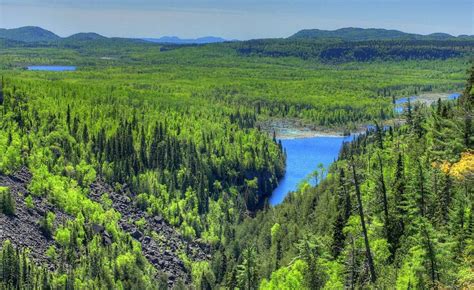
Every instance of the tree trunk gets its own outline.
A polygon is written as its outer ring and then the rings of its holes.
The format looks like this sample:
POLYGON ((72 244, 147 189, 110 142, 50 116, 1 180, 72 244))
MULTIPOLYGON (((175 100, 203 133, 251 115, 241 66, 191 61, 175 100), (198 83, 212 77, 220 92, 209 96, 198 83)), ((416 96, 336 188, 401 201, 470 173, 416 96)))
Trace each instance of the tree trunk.
POLYGON ((370 247, 367 231, 365 221, 363 207, 361 198, 361 194, 355 168, 354 160, 352 156, 352 158, 351 163, 356 193, 358 204, 360 219, 363 232, 366 251, 366 254, 372 283, 374 283, 377 279, 375 271, 374 264, 371 252, 370 247))
POLYGON ((434 251, 429 234, 426 228, 426 225, 423 225, 423 233, 425 237, 426 241, 426 246, 428 250, 428 257, 430 261, 430 274, 432 282, 435 283, 436 280, 437 282, 437 268, 436 257, 434 251))
POLYGON ((389 216, 388 207, 388 203, 386 187, 383 174, 383 167, 382 160, 380 154, 378 154, 379 165, 380 175, 380 180, 382 193, 383 201, 383 206, 385 221, 385 228, 388 229, 389 216))
POLYGON ((425 217, 425 193, 424 182, 423 169, 420 160, 418 160, 419 174, 420 189, 419 187, 420 195, 420 209, 422 217, 425 217))

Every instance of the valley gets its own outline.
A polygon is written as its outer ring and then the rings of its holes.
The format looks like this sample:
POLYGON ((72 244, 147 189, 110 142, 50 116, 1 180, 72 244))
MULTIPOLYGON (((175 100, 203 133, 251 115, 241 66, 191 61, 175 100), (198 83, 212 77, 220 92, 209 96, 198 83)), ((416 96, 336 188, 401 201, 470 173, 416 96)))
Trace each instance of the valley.
POLYGON ((182 45, 123 38, 110 38, 88 32, 63 38, 43 29, 29 27, 16 30, 0 30, 0 243, 0 287, 11 289, 250 289, 469 288, 473 284, 473 151, 474 141, 472 115, 474 105, 472 57, 474 42, 471 38, 440 35, 419 36, 384 30, 345 29, 337 32, 303 31, 288 38, 182 45))

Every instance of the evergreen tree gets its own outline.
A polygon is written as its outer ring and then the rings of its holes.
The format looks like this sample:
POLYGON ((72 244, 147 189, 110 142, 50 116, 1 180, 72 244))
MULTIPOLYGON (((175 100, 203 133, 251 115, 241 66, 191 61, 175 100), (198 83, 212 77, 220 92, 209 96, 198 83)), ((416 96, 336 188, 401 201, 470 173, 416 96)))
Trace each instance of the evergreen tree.
POLYGON ((0 187, 0 202, 1 208, 3 213, 7 215, 14 215, 15 213, 15 201, 12 195, 11 190, 7 187, 0 187))
POLYGON ((237 275, 239 283, 240 288, 243 289, 249 290, 258 288, 256 256, 256 252, 254 247, 250 247, 245 249, 242 255, 243 261, 238 267, 238 275, 237 275))
POLYGON ((332 252, 333 256, 337 258, 342 250, 344 246, 345 242, 345 236, 343 232, 343 228, 345 227, 347 221, 351 214, 352 207, 349 192, 346 187, 345 173, 343 168, 340 168, 339 174, 338 195, 336 196, 337 216, 335 222, 333 226, 333 232, 334 230, 332 245, 332 252))

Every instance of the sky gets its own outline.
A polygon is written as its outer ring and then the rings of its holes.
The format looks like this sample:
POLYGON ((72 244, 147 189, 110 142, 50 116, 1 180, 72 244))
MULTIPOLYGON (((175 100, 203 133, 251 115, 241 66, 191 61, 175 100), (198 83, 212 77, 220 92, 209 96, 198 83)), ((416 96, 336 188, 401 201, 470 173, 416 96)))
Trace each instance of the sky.
POLYGON ((474 0, 285 0, 114 0, 0 0, 0 28, 12 28, 24 26, 40 26, 64 37, 79 32, 96 32, 106 36, 129 37, 146 37, 177 36, 185 38, 193 38, 203 36, 219 36, 228 39, 241 39, 287 37, 302 29, 318 28, 331 30, 344 27, 383 28, 401 30, 407 32, 424 34, 443 32, 455 35, 464 34, 474 34, 474 0))

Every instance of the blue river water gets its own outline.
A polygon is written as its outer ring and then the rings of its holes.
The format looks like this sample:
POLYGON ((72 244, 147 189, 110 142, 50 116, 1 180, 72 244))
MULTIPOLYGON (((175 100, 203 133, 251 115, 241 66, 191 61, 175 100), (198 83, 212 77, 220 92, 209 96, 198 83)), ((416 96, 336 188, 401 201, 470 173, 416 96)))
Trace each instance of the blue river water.
POLYGON ((75 71, 77 67, 73 66, 29 66, 28 65, 27 70, 36 71, 54 71, 58 72, 63 71, 75 71))
MULTIPOLYGON (((282 202, 288 193, 297 190, 298 186, 302 180, 317 169, 319 164, 323 164, 326 169, 337 159, 340 150, 344 142, 350 141, 355 137, 351 135, 343 137, 317 137, 307 138, 285 139, 280 140, 287 154, 286 167, 286 174, 280 181, 279 185, 273 192, 269 201, 271 205, 276 205, 282 202)), ((314 186, 314 179, 312 179, 313 184, 314 186)))

